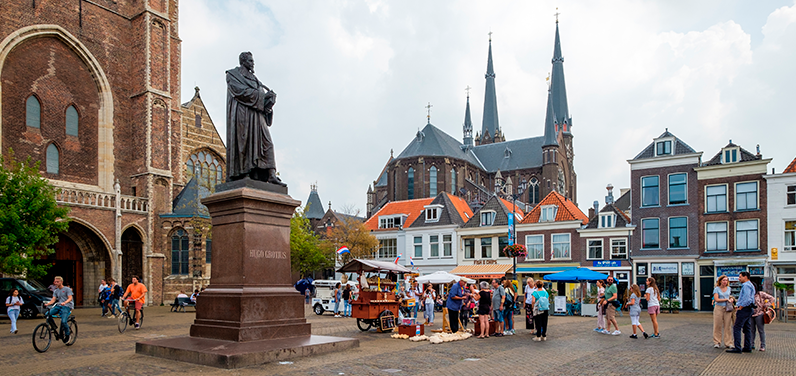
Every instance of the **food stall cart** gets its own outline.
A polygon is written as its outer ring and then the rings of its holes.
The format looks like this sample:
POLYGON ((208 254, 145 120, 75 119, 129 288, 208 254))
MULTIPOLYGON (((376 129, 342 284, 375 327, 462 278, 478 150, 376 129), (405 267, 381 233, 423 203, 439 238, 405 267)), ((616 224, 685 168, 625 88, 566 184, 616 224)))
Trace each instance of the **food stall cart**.
POLYGON ((351 302, 352 308, 352 317, 356 318, 358 328, 363 331, 367 331, 374 326, 380 332, 392 331, 397 324, 400 304, 396 297, 394 290, 396 282, 381 278, 380 273, 394 274, 405 273, 411 273, 411 271, 403 266, 388 262, 371 260, 353 259, 337 271, 341 273, 348 273, 355 272, 359 274, 360 288, 359 297, 351 302), (364 277, 366 273, 375 273, 375 276, 365 281, 364 277))

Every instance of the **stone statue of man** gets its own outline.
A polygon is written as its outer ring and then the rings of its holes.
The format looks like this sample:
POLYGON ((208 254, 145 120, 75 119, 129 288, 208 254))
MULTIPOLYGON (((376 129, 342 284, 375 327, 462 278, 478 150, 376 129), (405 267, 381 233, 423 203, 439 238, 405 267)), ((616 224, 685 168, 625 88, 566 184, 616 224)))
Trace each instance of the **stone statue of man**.
POLYGON ((276 94, 258 80, 254 74, 254 62, 251 52, 242 52, 239 56, 240 66, 226 71, 226 80, 228 89, 227 98, 227 171, 228 181, 241 179, 246 177, 283 186, 287 186, 276 176, 276 170, 273 144, 269 129, 273 119, 273 107, 276 101, 276 94))

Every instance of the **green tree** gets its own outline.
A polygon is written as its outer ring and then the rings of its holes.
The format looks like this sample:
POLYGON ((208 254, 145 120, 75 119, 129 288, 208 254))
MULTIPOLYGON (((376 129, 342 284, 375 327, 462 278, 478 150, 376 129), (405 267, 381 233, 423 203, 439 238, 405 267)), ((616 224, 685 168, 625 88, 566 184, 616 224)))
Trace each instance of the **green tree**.
POLYGON ((55 199, 57 189, 50 185, 48 181, 39 174, 39 162, 33 163, 30 157, 24 162, 16 162, 11 151, 8 159, 0 157, 0 273, 11 275, 24 275, 30 278, 38 278, 45 274, 49 265, 36 265, 34 261, 55 252, 49 247, 58 241, 58 234, 68 230, 68 208, 58 206, 55 199))
POLYGON ((317 235, 312 232, 309 220, 305 215, 307 207, 296 209, 291 220, 290 249, 291 247, 291 265, 294 271, 299 272, 302 277, 312 272, 335 266, 334 261, 333 252, 329 252, 327 248, 321 247, 321 242, 317 235))
POLYGON ((327 232, 323 246, 334 254, 335 250, 343 246, 348 247, 350 252, 339 256, 343 265, 354 258, 373 258, 375 253, 379 248, 379 240, 374 236, 370 232, 363 222, 357 220, 350 217, 342 219, 332 228, 327 232))

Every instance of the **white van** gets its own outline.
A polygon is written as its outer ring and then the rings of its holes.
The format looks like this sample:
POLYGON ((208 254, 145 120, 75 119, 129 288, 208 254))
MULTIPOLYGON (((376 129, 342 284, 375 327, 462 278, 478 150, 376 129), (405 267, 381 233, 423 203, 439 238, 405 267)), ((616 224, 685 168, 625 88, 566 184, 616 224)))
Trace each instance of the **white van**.
MULTIPOLYGON (((335 286, 340 282, 343 289, 345 285, 351 285, 352 294, 358 291, 357 283, 353 281, 349 281, 345 284, 343 284, 338 280, 314 280, 312 283, 315 288, 315 293, 312 302, 313 310, 317 315, 321 315, 326 311, 334 312, 333 294, 335 286)), ((342 311, 344 308, 344 303, 340 302, 338 309, 342 311)))

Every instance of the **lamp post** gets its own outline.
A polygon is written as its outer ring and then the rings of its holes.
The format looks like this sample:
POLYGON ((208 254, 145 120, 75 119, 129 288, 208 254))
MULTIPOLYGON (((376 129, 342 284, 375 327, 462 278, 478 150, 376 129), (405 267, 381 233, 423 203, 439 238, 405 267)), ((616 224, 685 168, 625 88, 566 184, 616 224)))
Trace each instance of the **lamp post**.
MULTIPOLYGON (((516 242, 516 219, 515 215, 516 211, 516 200, 520 198, 524 192, 527 187, 527 180, 523 178, 517 188, 517 192, 507 195, 512 198, 512 211, 509 216, 510 220, 509 237, 509 245, 514 245, 516 242)), ((516 256, 512 256, 513 263, 512 276, 512 280, 516 280, 516 256)), ((496 190, 501 190, 506 184, 501 184, 496 180, 495 184, 496 190)))

